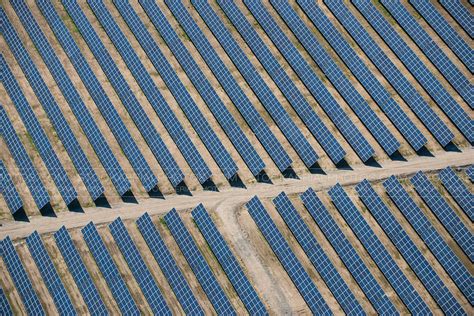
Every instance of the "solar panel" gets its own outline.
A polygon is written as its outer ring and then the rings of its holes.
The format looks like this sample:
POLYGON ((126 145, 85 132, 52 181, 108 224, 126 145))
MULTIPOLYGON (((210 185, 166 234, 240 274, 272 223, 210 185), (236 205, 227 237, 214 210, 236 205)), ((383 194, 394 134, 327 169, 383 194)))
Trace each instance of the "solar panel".
POLYGON ((264 236, 273 251, 293 282, 313 313, 320 315, 332 313, 310 277, 285 240, 283 236, 274 223, 262 204, 256 195, 246 205, 251 216, 264 236))
POLYGON ((441 181, 450 194, 470 219, 474 222, 474 196, 464 184, 462 181, 451 168, 448 167, 439 172, 438 176, 441 181))
POLYGON ((40 273, 43 281, 45 284, 50 294, 59 313, 65 315, 70 315, 77 314, 73 306, 70 298, 65 288, 43 243, 39 234, 35 230, 31 235, 26 238, 26 243, 40 273))
POLYGON ((467 170, 466 168, 466 173, 470 179, 472 183, 473 181, 474 183, 474 165, 470 166, 467 170))
POLYGON ((474 297, 472 290, 472 285, 473 281, 471 275, 467 269, 459 259, 450 247, 436 230, 428 219, 418 206, 414 202, 395 177, 391 176, 383 184, 389 196, 412 226, 451 278, 472 304, 474 297))
POLYGON ((9 208, 11 213, 14 214, 23 207, 23 202, 17 190, 14 185, 13 181, 6 168, 2 160, 0 160, 0 192, 3 196, 7 205, 9 208))
POLYGON ((144 187, 147 192, 151 190, 157 185, 158 181, 126 127, 114 106, 109 98, 71 35, 54 8, 51 2, 42 1, 37 3, 38 7, 47 21, 50 27, 78 74, 112 132, 135 172, 138 176, 144 187))
POLYGON ((310 188, 300 196, 306 208, 316 223, 329 241, 340 258, 346 267, 350 272, 377 312, 381 314, 398 314, 397 310, 369 270, 357 253, 349 241, 323 204, 312 189, 310 188))
MULTIPOLYGON (((213 175, 211 171, 172 110, 159 91, 160 90, 156 85, 137 55, 127 39, 117 25, 104 3, 96 1, 87 1, 95 15, 126 64, 153 108, 184 157, 201 184, 206 181, 213 175)), ((220 159, 224 155, 220 154, 214 159, 220 159)))
POLYGON ((2 288, 0 286, 0 310, 3 316, 4 315, 13 315, 13 312, 9 303, 2 288))
POLYGON ((8 117, 6 111, 0 103, 0 133, 4 140, 32 196, 35 203, 40 210, 50 202, 50 198, 48 193, 31 160, 22 144, 20 139, 16 133, 11 121, 8 117))
POLYGON ((119 308, 123 314, 132 315, 139 315, 140 312, 134 301, 132 296, 125 283, 118 269, 93 223, 91 222, 83 228, 81 230, 84 239, 88 247, 90 252, 94 258, 97 265, 106 281, 119 308))
MULTIPOLYGON (((360 198, 399 251, 412 269, 425 286, 428 291, 446 314, 462 313, 463 309, 432 267, 426 258, 422 254, 413 241, 408 235, 376 192, 367 180, 365 180, 355 186, 360 198)), ((429 309, 424 302, 420 300, 421 304, 410 309, 413 313, 422 314, 430 314, 429 309)))
POLYGON ((406 103, 438 141, 443 146, 447 145, 454 137, 454 136, 442 120, 436 114, 433 110, 423 99, 417 91, 394 64, 391 60, 360 23, 348 9, 342 0, 335 0, 331 1, 327 1, 326 4, 351 36, 370 59, 390 83, 406 103))
POLYGON ((336 63, 332 59, 328 53, 319 43, 310 30, 303 22, 293 9, 287 2, 279 1, 271 1, 272 5, 313 59, 352 109, 386 152, 389 155, 393 154, 400 146, 399 142, 391 133, 385 125, 370 107, 363 97, 359 94, 355 88, 336 63))
MULTIPOLYGON (((181 1, 165 1, 167 5, 195 46, 210 69, 247 123, 279 169, 281 171, 286 170, 292 163, 291 159, 268 126, 260 114, 251 103, 219 56, 210 44, 199 27, 183 5, 181 1)), ((149 5, 151 8, 155 2, 147 1, 142 2, 143 7, 147 12, 149 5)))
POLYGON ((237 43, 220 19, 206 1, 191 1, 203 20, 226 52, 259 100, 266 109, 275 122, 306 166, 311 167, 318 160, 318 156, 307 140, 278 100, 259 74, 246 55, 237 43))
MULTIPOLYGON (((336 139, 322 121, 317 115, 289 76, 282 68, 274 56, 236 6, 232 1, 223 1, 218 3, 242 35, 244 39, 286 98, 315 137, 327 153, 330 158, 336 163, 342 160, 346 154, 336 139)), ((254 1, 245 4, 252 9, 260 4, 254 1)), ((261 24, 264 28, 267 24, 261 24)))
POLYGON ((462 2, 446 0, 440 0, 440 3, 447 11, 461 26, 469 35, 472 39, 474 36, 474 28, 473 17, 469 10, 462 4, 462 2))
POLYGON ((329 19, 318 6, 308 0, 299 0, 298 2, 312 22, 325 38, 343 61, 360 82, 382 110, 398 129, 408 142, 416 150, 420 150, 428 141, 403 110, 396 102, 359 57, 357 53, 343 37, 329 19))
POLYGON ((8 19, 3 8, 0 8, 0 19, 2 26, 2 35, 11 50, 42 106, 49 118, 57 134, 85 185, 89 193, 94 201, 103 194, 104 189, 100 181, 74 135, 70 127, 64 117, 59 107, 28 53, 22 44, 21 40, 8 19))
POLYGON ((2 55, 0 55, 0 67, 2 70, 2 76, 1 80, 5 89, 9 95, 27 130, 37 150, 45 164, 61 195, 67 206, 77 198, 77 193, 74 188, 50 143, 43 129, 31 108, 14 76, 2 55))
POLYGON ((29 10, 25 2, 12 2, 12 6, 20 19, 24 27, 53 77, 56 83, 69 105, 84 133, 89 141, 120 196, 130 190, 131 185, 124 172, 91 115, 62 65, 56 54, 44 35, 32 14, 29 10))
POLYGON ((273 201, 277 210, 316 269, 346 314, 365 314, 363 309, 329 258, 319 244, 317 240, 287 196, 283 191, 273 201))
MULTIPOLYGON (((369 2, 357 0, 353 2, 372 26, 384 40, 413 75, 425 89, 432 98, 436 101, 438 105, 453 122, 469 141, 474 141, 474 134, 472 131, 472 121, 460 106, 444 88, 419 58, 403 40, 400 36, 384 18, 380 12, 369 2)), ((430 48, 437 47, 432 41, 426 43, 430 48)), ((455 80, 461 80, 460 78, 455 80)))
MULTIPOLYGON (((472 50, 469 45, 453 28, 437 10, 434 5, 429 2, 421 1, 415 1, 411 0, 410 3, 443 40, 471 72, 474 72, 474 67, 472 54, 472 50)), ((470 107, 474 107, 473 103, 470 107)))
MULTIPOLYGON (((148 31, 145 26, 129 3, 122 1, 113 1, 116 7, 142 47, 185 113, 205 144, 227 178, 234 176, 238 169, 235 163, 218 138, 202 113, 197 106, 187 90, 148 31)), ((264 169, 265 165, 240 127, 215 91, 165 17, 155 4, 152 22, 165 41, 216 119, 249 168, 253 175, 257 175, 264 169)))
POLYGON ((102 315, 107 314, 107 309, 87 269, 66 228, 63 226, 53 234, 58 248, 61 253, 69 271, 71 274, 81 294, 83 299, 87 306, 89 311, 93 315, 102 315))
POLYGON ((445 200, 426 176, 421 171, 411 178, 411 182, 420 196, 440 221, 453 238, 470 259, 474 261, 474 253, 473 248, 474 242, 470 230, 464 224, 447 203, 445 200))
POLYGON ((169 179, 174 188, 184 180, 184 175, 158 133, 150 119, 136 98, 127 82, 120 72, 117 66, 84 14, 75 1, 65 0, 62 3, 74 23, 107 77, 140 132, 169 179))
POLYGON ((191 235, 180 218, 176 210, 174 208, 166 214, 164 218, 169 229, 192 270, 207 296, 218 314, 235 315, 235 311, 220 285, 219 284, 207 262, 194 241, 191 235))
POLYGON ((1 241, 1 249, 0 254, 7 269, 19 294, 26 310, 29 315, 45 315, 45 313, 31 282, 12 243, 11 239, 8 236, 1 241))
POLYGON ((229 247, 223 237, 217 229, 211 218, 202 204, 199 204, 192 212, 193 219, 219 262, 240 298, 251 315, 264 315, 268 314, 265 307, 258 296, 229 247))
POLYGON ((204 315, 204 313, 190 288, 188 283, 184 277, 176 262, 160 236, 149 215, 146 213, 136 220, 136 224, 154 257, 157 262, 186 314, 199 315, 204 315))
MULTIPOLYGON (((415 19, 400 2, 394 1, 380 1, 383 5, 400 25, 444 76, 447 80, 471 107, 474 106, 474 99, 472 86, 469 81, 446 55, 422 27, 418 23, 415 19)), ((472 57, 472 52, 468 52, 468 56, 472 57)), ((465 113, 466 119, 470 118, 465 113)))

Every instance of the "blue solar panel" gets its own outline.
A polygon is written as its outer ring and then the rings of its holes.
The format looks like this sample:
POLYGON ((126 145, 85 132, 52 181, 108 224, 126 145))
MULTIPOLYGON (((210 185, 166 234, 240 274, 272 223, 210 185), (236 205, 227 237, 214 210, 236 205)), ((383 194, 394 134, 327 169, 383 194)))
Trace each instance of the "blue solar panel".
POLYGON ((136 98, 127 82, 120 72, 117 66, 84 14, 75 1, 65 0, 62 3, 80 33, 100 65, 130 115, 136 126, 141 133, 151 150, 163 169, 171 183, 175 187, 183 181, 184 175, 158 133, 150 119, 136 98))
POLYGON ((42 105, 52 124, 59 138, 62 142, 69 156, 76 168, 93 200, 95 200, 102 195, 104 189, 100 181, 74 135, 55 100, 28 53, 22 44, 21 40, 8 19, 3 9, 4 8, 0 8, 0 18, 2 26, 2 34, 19 64, 38 99, 42 105))
POLYGON ((223 23, 206 1, 192 1, 192 2, 198 13, 227 53, 250 87, 276 123, 289 142, 293 147, 306 166, 311 167, 318 160, 318 156, 307 140, 278 100, 259 74, 246 55, 226 28, 223 23))
POLYGON ((341 186, 338 184, 331 188, 328 193, 339 212, 344 218, 355 234, 364 246, 367 251, 404 303, 412 313, 425 313, 429 311, 428 307, 403 273, 398 265, 360 213, 347 194, 341 186))
MULTIPOLYGON (((436 101, 438 105, 453 122, 456 126, 465 136, 471 143, 474 139, 472 121, 460 106, 438 81, 430 71, 393 28, 376 8, 370 2, 357 0, 353 2, 372 26, 384 40, 393 51, 425 89, 432 98, 436 101)), ((432 47, 437 46, 433 43, 426 43, 432 47)), ((440 142, 444 146, 448 143, 440 142)), ((447 137, 446 141, 451 137, 447 137)))
POLYGON ((59 313, 65 315, 70 315, 77 314, 73 306, 70 298, 44 245, 39 234, 35 231, 30 236, 26 238, 26 243, 40 273, 43 281, 45 284, 52 298, 59 313))
MULTIPOLYGON (((228 153, 185 87, 150 34, 129 3, 122 1, 113 1, 116 7, 157 70, 195 129, 198 133, 211 154, 216 160, 227 179, 234 176, 238 168, 228 153)), ((154 7, 151 17, 152 22, 167 44, 213 114, 249 168, 253 175, 257 175, 264 169, 265 165, 240 127, 213 88, 160 10, 154 2, 146 2, 154 7)))
MULTIPOLYGON (((343 159, 346 154, 336 139, 322 121, 317 115, 289 76, 282 68, 274 56, 233 2, 229 1, 217 1, 227 15, 231 20, 268 73, 282 92, 311 132, 325 150, 330 158, 336 163, 343 159)), ((260 4, 255 1, 246 3, 251 10, 258 7, 260 4)), ((264 28, 268 25, 265 22, 261 24, 264 28)), ((269 15, 263 17, 263 20, 270 18, 269 15)), ((261 15, 255 15, 260 19, 261 15)), ((265 12, 256 10, 264 14, 265 12)))
POLYGON ((69 271, 71 274, 88 308, 89 312, 93 315, 102 315, 107 314, 107 309, 87 269, 66 228, 64 226, 53 234, 58 248, 61 253, 69 271))
POLYGON ((326 3, 333 13, 374 64, 386 78, 403 99, 406 103, 438 141, 443 146, 447 145, 454 137, 453 135, 444 123, 424 100, 417 91, 374 40, 360 23, 348 9, 342 0, 333 0, 326 3))
POLYGON ((313 313, 319 315, 332 315, 331 311, 308 274, 289 246, 260 201, 257 197, 253 197, 246 205, 251 216, 255 222, 291 279, 306 302, 313 313))
POLYGON ((16 133, 13 126, 2 105, 0 103, 0 134, 3 138, 11 154, 14 159, 19 170, 37 206, 40 210, 50 202, 50 198, 48 193, 37 172, 20 139, 16 133))
POLYGON ((452 169, 448 167, 448 168, 442 170, 438 175, 439 178, 443 184, 450 194, 470 219, 474 222, 474 196, 465 185, 452 169))
POLYGON ((283 191, 273 201, 277 210, 316 269, 346 314, 364 314, 364 310, 356 299, 354 295, 324 251, 296 209, 292 204, 290 200, 283 191))
POLYGON ((16 252, 12 242, 8 236, 1 242, 0 254, 7 269, 19 294, 26 310, 29 315, 45 315, 45 313, 31 282, 21 262, 20 258, 16 252))
POLYGON ((88 247, 90 252, 94 258, 96 263, 108 285, 122 313, 129 315, 139 315, 140 312, 134 301, 132 296, 125 283, 119 271, 105 245, 96 228, 92 222, 81 229, 84 239, 88 247))
POLYGON ((226 242, 217 229, 211 218, 202 204, 201 204, 192 211, 192 215, 194 220, 226 274, 240 298, 251 315, 266 315, 268 314, 265 307, 258 296, 226 242))
POLYGON ((325 74, 349 105, 386 152, 389 155, 393 154, 400 146, 396 138, 393 136, 385 125, 370 107, 363 97, 357 91, 336 63, 332 59, 328 53, 317 40, 309 29, 303 22, 293 9, 287 2, 279 1, 271 1, 273 6, 307 51, 312 58, 325 74))
POLYGON ((472 183, 473 181, 474 183, 474 165, 472 166, 470 166, 467 170, 466 168, 466 173, 470 179, 472 183))
POLYGON ((397 310, 362 260, 323 204, 312 189, 308 189, 301 196, 302 201, 310 214, 331 244, 338 255, 352 275, 375 309, 380 314, 398 314, 397 310))
POLYGON ((9 303, 2 288, 0 288, 0 311, 2 315, 13 315, 13 312, 9 303))
POLYGON ((112 132, 117 140, 128 160, 141 181, 146 191, 150 191, 157 185, 158 181, 126 127, 114 106, 102 87, 68 30, 55 10, 51 2, 41 1, 37 4, 59 42, 75 68, 85 86, 112 132))
MULTIPOLYGON (((422 27, 418 23, 414 17, 410 15, 410 14, 403 4, 398 1, 382 1, 381 2, 409 36, 411 37, 424 53, 445 77, 448 81, 472 108, 474 105, 474 98, 472 86, 469 81, 446 55, 422 27)), ((472 52, 468 51, 468 56, 472 58, 472 52)), ((449 117, 455 113, 448 113, 449 117)), ((470 119, 465 113, 466 119, 470 119)), ((453 120, 457 125, 457 121, 453 120)), ((471 128, 470 132, 473 132, 471 128)))
POLYGON ((461 248, 472 261, 474 260, 474 242, 472 234, 470 231, 452 209, 430 181, 425 174, 424 175, 421 171, 411 178, 412 183, 420 196, 444 226, 461 248))
MULTIPOLYGON (((471 72, 474 72, 473 53, 469 45, 453 28, 437 10, 434 5, 427 1, 411 0, 410 3, 421 15, 457 56, 471 72)), ((470 104, 473 108, 474 104, 470 104)))
POLYGON ((218 314, 235 315, 235 311, 220 285, 219 284, 207 262, 194 241, 191 235, 180 218, 176 210, 174 208, 166 214, 164 218, 169 229, 174 238, 204 291, 218 314))
MULTIPOLYGON (((360 198, 399 251, 412 269, 425 286, 428 291, 446 314, 455 314, 464 312, 462 308, 453 295, 442 281, 426 258, 422 254, 413 241, 408 235, 376 192, 367 180, 365 180, 355 186, 360 198)), ((426 304, 420 300, 421 304, 418 306, 409 307, 410 311, 415 314, 429 314, 430 312, 426 304)))
POLYGON ((390 198, 394 201, 398 208, 409 222, 440 263, 444 268, 451 278, 472 304, 474 297, 472 289, 473 280, 469 272, 450 247, 436 230, 420 208, 414 202, 395 177, 391 176, 383 184, 390 198))
POLYGON ((57 188, 67 206, 77 198, 77 193, 74 188, 50 143, 43 129, 31 108, 14 76, 2 55, 0 55, 0 67, 2 70, 2 82, 5 89, 9 95, 19 114, 37 150, 45 164, 51 176, 55 182, 57 188))
POLYGON ((23 207, 23 202, 17 190, 14 185, 13 181, 6 168, 2 160, 0 160, 0 192, 3 196, 10 211, 13 214, 23 207))
POLYGON ((122 254, 127 262, 128 265, 142 291, 153 313, 163 315, 171 315, 171 312, 165 301, 159 288, 153 276, 149 270, 137 247, 133 241, 120 217, 108 225, 111 233, 122 254))
POLYGON ((131 189, 131 185, 124 172, 91 115, 62 65, 62 64, 37 23, 35 19, 29 10, 25 2, 17 1, 13 1, 12 5, 40 55, 45 63, 66 100, 90 143, 115 187, 119 195, 122 195, 131 189))
POLYGON ((465 7, 461 1, 444 0, 440 0, 441 5, 446 9, 449 13, 462 27, 469 35, 472 39, 474 36, 474 19, 468 8, 465 7))
MULTIPOLYGON (((117 25, 104 3, 97 1, 88 1, 89 5, 112 42, 120 54, 145 95, 158 116, 184 157, 201 184, 206 181, 213 175, 211 171, 172 110, 161 94, 159 89, 154 82, 127 39, 117 25)), ((220 155, 213 158, 218 159, 224 156, 220 155)))
MULTIPOLYGON (((277 166, 281 172, 285 170, 292 164, 291 159, 261 116, 251 103, 217 53, 210 44, 199 27, 183 5, 181 1, 165 1, 170 9, 209 67, 247 123, 277 166)), ((155 2, 147 1, 142 3, 143 7, 147 12, 147 7, 155 2)))
POLYGON ((329 19, 318 6, 314 5, 314 2, 307 0, 299 0, 298 2, 307 15, 351 71, 379 106, 407 140, 414 149, 418 150, 426 144, 427 140, 403 110, 396 102, 359 57, 357 53, 343 37, 329 19))
POLYGON ((136 224, 154 257, 176 296, 186 314, 195 315, 204 315, 204 313, 190 288, 188 283, 184 277, 176 262, 160 236, 149 215, 146 213, 136 220, 136 224))

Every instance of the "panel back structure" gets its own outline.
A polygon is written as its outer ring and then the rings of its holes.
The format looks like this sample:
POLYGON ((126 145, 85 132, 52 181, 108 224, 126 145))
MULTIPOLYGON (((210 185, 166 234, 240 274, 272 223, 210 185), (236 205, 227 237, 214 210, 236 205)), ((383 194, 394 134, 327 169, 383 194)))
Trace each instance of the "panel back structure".
POLYGON ((0 160, 0 192, 3 196, 7 205, 10 210, 11 214, 14 214, 23 207, 23 202, 13 182, 13 180, 5 166, 3 160, 0 160))
POLYGON ((313 219, 322 231, 331 244, 338 255, 352 275, 375 309, 380 314, 399 314, 393 303, 385 293, 351 244, 322 202, 317 196, 315 192, 310 188, 300 196, 306 208, 313 219))
POLYGON ((458 1, 444 0, 440 0, 440 3, 449 13, 461 26, 469 35, 472 38, 474 38, 474 18, 467 8, 463 4, 462 2, 458 1))
POLYGON ((450 194, 470 219, 472 221, 474 221, 474 196, 465 185, 462 181, 452 169, 449 167, 444 169, 438 173, 438 177, 441 181, 450 194))
POLYGON ((46 249, 39 234, 36 231, 26 238, 26 243, 44 282, 50 294, 59 313, 63 315, 73 315, 77 314, 74 308, 71 300, 46 249))
POLYGON ((199 282, 214 308, 218 314, 233 315, 237 315, 234 309, 222 288, 219 284, 210 267, 203 256, 189 232, 180 218, 176 210, 174 208, 166 214, 164 218, 169 229, 199 282))
POLYGON ((136 223, 139 230, 154 257, 157 262, 186 314, 199 315, 204 315, 204 313, 192 291, 182 272, 178 266, 153 223, 151 217, 146 213, 137 219, 136 223))
POLYGON ((313 313, 319 315, 331 315, 332 313, 330 309, 301 263, 297 258, 271 218, 256 195, 246 205, 249 213, 255 222, 292 281, 313 313))

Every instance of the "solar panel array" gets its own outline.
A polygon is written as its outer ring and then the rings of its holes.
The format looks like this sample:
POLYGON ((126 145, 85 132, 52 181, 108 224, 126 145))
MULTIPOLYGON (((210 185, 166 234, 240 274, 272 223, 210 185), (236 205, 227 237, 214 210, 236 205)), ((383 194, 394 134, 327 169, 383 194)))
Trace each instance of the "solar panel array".
MULTIPOLYGON (((275 163, 280 171, 285 171, 292 163, 291 159, 268 126, 260 114, 251 103, 219 56, 210 44, 199 27, 183 5, 181 1, 165 1, 167 5, 195 46, 198 51, 230 98, 256 136, 275 163)), ((141 3, 147 12, 148 7, 152 8, 155 2, 145 1, 141 3)))
POLYGON ((278 100, 259 74, 246 55, 226 28, 223 23, 209 5, 209 4, 203 1, 192 1, 196 10, 224 49, 262 104, 266 109, 306 166, 313 166, 318 159, 318 156, 307 140, 278 100))
POLYGON ((208 264, 201 253, 188 230, 187 230, 175 209, 173 209, 166 214, 164 218, 169 229, 195 275, 214 308, 218 314, 235 315, 235 311, 226 295, 217 280, 208 264))
POLYGON ((131 271, 142 291, 152 311, 156 315, 171 315, 171 312, 165 301, 161 292, 153 276, 144 261, 137 247, 133 241, 120 217, 109 224, 109 229, 115 241, 126 261, 131 271))
POLYGON ((126 284, 113 260, 96 228, 92 222, 81 229, 84 240, 88 247, 90 252, 94 258, 96 263, 109 287, 121 312, 128 315, 139 315, 140 313, 126 284))
POLYGON ((31 282, 25 270, 10 238, 7 237, 1 241, 1 249, 0 254, 7 269, 11 277, 26 310, 29 315, 46 315, 31 282))
MULTIPOLYGON (((374 5, 366 1, 355 0, 354 3, 359 10, 397 56, 400 59, 438 105, 453 122, 456 126, 471 143, 474 139, 474 135, 472 127, 472 121, 465 112, 449 93, 445 89, 418 57, 375 7, 374 5)), ((426 45, 432 48, 436 46, 431 40, 429 42, 425 40, 426 45)), ((461 78, 456 78, 448 80, 461 80, 461 78)))
POLYGON ((0 8, 0 19, 2 23, 2 34, 5 41, 8 45, 23 72, 40 102, 57 134, 86 187, 90 195, 94 201, 104 193, 104 188, 79 144, 58 105, 22 43, 17 33, 8 19, 3 8, 0 8))
POLYGON ((472 304, 474 297, 472 290, 472 277, 467 269, 439 233, 430 222, 422 210, 418 207, 395 177, 393 175, 383 183, 387 193, 420 237, 449 275, 454 282, 464 294, 472 304))
POLYGON ((0 311, 1 311, 3 315, 7 316, 8 315, 13 315, 13 312, 9 303, 2 288, 0 288, 0 311))
POLYGON ((323 315, 331 315, 331 311, 308 274, 287 243, 258 198, 254 196, 246 205, 251 216, 264 236, 273 251, 311 310, 314 314, 323 315))
POLYGON ((5 166, 3 160, 0 160, 0 192, 3 196, 8 207, 13 215, 14 214, 23 207, 23 202, 13 182, 13 180, 5 166))
POLYGON ((466 173, 471 181, 472 182, 474 182, 474 165, 470 166, 467 170, 466 168, 466 173))
MULTIPOLYGON (((130 4, 122 1, 115 1, 114 4, 134 34, 136 38, 165 82, 209 150, 213 157, 217 157, 218 164, 226 177, 231 178, 239 169, 228 153, 202 113, 197 106, 160 49, 130 4)), ((173 29, 163 14, 157 8, 153 15, 156 29, 161 35, 209 108, 249 168, 253 175, 259 174, 263 169, 265 165, 236 121, 217 94, 173 29)))
POLYGON ((8 117, 3 105, 0 104, 0 134, 3 138, 30 192, 36 205, 40 210, 50 203, 50 198, 48 193, 32 162, 25 149, 20 139, 16 133, 11 121, 8 117))
POLYGON ((472 15, 469 11, 463 4, 462 2, 446 0, 440 0, 440 3, 449 13, 461 26, 468 34, 472 39, 474 36, 474 19, 472 15))
POLYGON ((438 176, 444 186, 448 191, 461 208, 472 221, 474 221, 474 196, 465 185, 462 181, 452 169, 448 167, 439 172, 438 176))
POLYGON ((56 244, 67 266, 68 270, 71 274, 81 294, 83 299, 87 306, 89 311, 93 315, 103 315, 107 313, 107 310, 103 301, 87 269, 66 228, 63 226, 58 231, 54 233, 56 244))
POLYGON ((247 310, 252 315, 266 315, 268 314, 265 307, 247 278, 237 260, 230 249, 222 235, 218 231, 210 216, 202 204, 201 204, 192 210, 192 215, 195 222, 209 246, 219 262, 247 310))
POLYGON ((455 137, 445 124, 425 101, 400 70, 395 65, 382 49, 369 34, 366 30, 349 10, 342 0, 334 0, 332 1, 326 1, 326 5, 330 8, 332 12, 360 47, 390 83, 403 99, 406 103, 438 141, 442 146, 446 145, 455 137))
POLYGON ((469 229, 461 220, 452 209, 430 181, 425 174, 419 172, 411 178, 411 182, 420 196, 429 207, 465 253, 473 262, 474 259, 474 248, 473 236, 469 229))
MULTIPOLYGON (((413 241, 407 234, 403 228, 397 221, 389 209, 366 179, 356 186, 356 190, 359 196, 367 208, 374 217, 412 269, 422 282, 444 312, 448 314, 455 314, 463 311, 461 306, 440 278, 427 260, 422 254, 413 241)), ((409 309, 414 313, 423 314, 430 313, 428 306, 420 299, 420 304, 409 309)))
POLYGON ((349 241, 318 197, 312 189, 309 189, 300 196, 306 208, 313 219, 322 231, 344 264, 350 272, 375 309, 380 314, 396 314, 398 313, 394 305, 371 273, 349 241))
POLYGON ((272 200, 276 208, 279 213, 316 269, 346 314, 364 314, 364 311, 352 292, 318 242, 303 219, 284 192, 282 192, 277 197, 272 200))
POLYGON ((320 8, 312 2, 308 0, 299 0, 298 3, 312 22, 325 38, 351 71, 358 79, 382 110, 398 129, 401 133, 415 150, 420 150, 428 141, 403 110, 396 102, 359 57, 357 53, 342 36, 333 24, 320 8))
POLYGON ((271 1, 272 5, 310 55, 314 61, 320 68, 345 100, 386 152, 389 155, 393 154, 400 146, 399 142, 391 133, 386 126, 374 112, 337 65, 332 59, 328 53, 319 43, 310 30, 299 17, 289 3, 281 1, 271 1))
MULTIPOLYGON (((343 159, 346 154, 334 136, 324 124, 311 107, 307 100, 305 99, 292 80, 279 64, 275 57, 270 51, 244 16, 233 2, 227 1, 218 1, 220 6, 238 30, 250 48, 279 88, 282 92, 311 132, 331 158, 333 162, 337 163, 343 159)), ((247 3, 245 4, 251 8, 258 6, 258 2, 247 3)))
POLYGON ((199 304, 183 274, 171 254, 153 223, 151 217, 146 213, 136 220, 136 224, 154 257, 161 269, 186 314, 199 315, 205 315, 199 304))
MULTIPOLYGON (((213 175, 211 171, 172 110, 159 91, 160 90, 156 85, 127 39, 117 25, 104 3, 96 1, 88 1, 89 5, 117 50, 118 51, 151 105, 184 157, 201 184, 206 181, 213 175)), ((221 153, 213 158, 217 161, 226 159, 226 153, 221 153)))
POLYGON ((126 127, 114 106, 102 87, 82 53, 58 14, 55 10, 51 2, 39 1, 37 4, 42 13, 56 37, 78 74, 102 115, 130 163, 143 185, 146 191, 149 191, 157 185, 158 181, 126 127))
POLYGON ((70 298, 65 288, 43 243, 39 234, 35 231, 30 236, 26 238, 26 243, 44 282, 50 294, 59 313, 65 315, 74 315, 76 312, 73 306, 70 298))
POLYGON ((140 104, 129 86, 119 70, 115 62, 112 58, 82 11, 75 1, 64 0, 62 3, 80 33, 103 70, 126 109, 151 150, 166 174, 171 184, 175 187, 183 181, 184 177, 183 173, 163 141, 146 113, 140 104))

